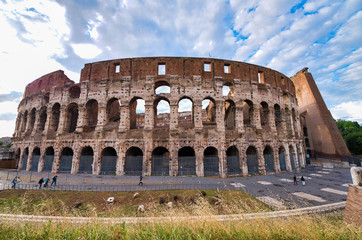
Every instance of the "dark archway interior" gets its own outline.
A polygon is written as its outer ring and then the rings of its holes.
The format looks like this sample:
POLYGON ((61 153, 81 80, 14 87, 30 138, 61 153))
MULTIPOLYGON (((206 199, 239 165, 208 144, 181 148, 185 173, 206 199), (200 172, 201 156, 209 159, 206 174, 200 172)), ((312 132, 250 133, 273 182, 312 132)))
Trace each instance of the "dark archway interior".
POLYGON ((204 175, 207 176, 214 176, 219 174, 219 166, 218 151, 216 148, 212 147, 207 147, 204 152, 204 175))
POLYGON ((152 153, 151 170, 151 174, 154 175, 169 175, 169 157, 170 153, 169 152, 166 148, 162 147, 158 147, 154 149, 152 153))
POLYGON ((241 172, 239 160, 239 152, 237 148, 233 146, 232 146, 228 148, 226 152, 227 156, 227 171, 228 175, 234 175, 241 174, 241 172))
POLYGON ((125 168, 125 175, 142 175, 142 168, 143 158, 143 154, 142 150, 137 147, 131 147, 131 148, 127 150, 126 155, 125 168))

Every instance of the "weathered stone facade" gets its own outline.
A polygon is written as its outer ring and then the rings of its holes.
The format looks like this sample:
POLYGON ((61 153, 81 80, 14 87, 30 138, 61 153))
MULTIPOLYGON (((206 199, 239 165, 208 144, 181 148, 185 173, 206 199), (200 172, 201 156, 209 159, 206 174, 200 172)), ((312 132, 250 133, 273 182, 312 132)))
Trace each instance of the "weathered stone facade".
POLYGON ((94 174, 143 175, 161 174, 166 175, 195 175, 199 176, 216 175, 223 177, 231 175, 265 174, 269 172, 291 171, 305 165, 305 156, 294 84, 288 77, 276 71, 260 66, 233 61, 205 58, 154 57, 148 58, 119 59, 86 64, 81 72, 80 83, 76 84, 67 78, 62 71, 51 73, 36 80, 26 87, 24 97, 18 108, 18 116, 13 141, 18 168, 35 171, 90 172, 94 174), (189 112, 179 112, 179 102, 186 98, 193 104, 189 112), (157 105, 162 100, 169 104, 169 113, 158 114, 157 105), (140 98, 144 100, 144 113, 139 113, 137 103, 140 98), (169 87, 169 92, 155 94, 158 87, 169 87), (229 89, 229 94, 222 94, 225 87, 229 89), (208 100, 207 108, 203 107, 203 100, 208 100))

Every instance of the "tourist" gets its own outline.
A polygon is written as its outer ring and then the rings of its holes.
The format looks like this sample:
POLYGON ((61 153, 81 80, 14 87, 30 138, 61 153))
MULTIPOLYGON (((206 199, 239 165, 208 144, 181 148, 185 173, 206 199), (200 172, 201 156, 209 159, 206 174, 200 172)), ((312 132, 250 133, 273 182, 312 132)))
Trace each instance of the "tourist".
POLYGON ((47 187, 49 182, 49 178, 45 178, 44 181, 44 188, 46 188, 47 187))
POLYGON ((301 180, 303 187, 305 184, 305 180, 303 176, 301 176, 301 180))
POLYGON ((21 179, 20 181, 20 176, 18 176, 17 179, 16 184, 18 189, 19 187, 20 189, 20 185, 21 179))
POLYGON ((297 178, 295 174, 293 178, 294 180, 294 185, 297 185, 297 178))
POLYGON ((143 185, 143 176, 141 175, 139 179, 139 184, 137 185, 143 185))
POLYGON ((44 184, 44 180, 45 179, 41 178, 38 183, 39 183, 39 189, 41 189, 43 182, 44 184))
POLYGON ((15 189, 16 188, 17 178, 18 177, 14 177, 14 178, 11 183, 12 183, 12 188, 15 189))
POLYGON ((54 183, 54 186, 56 186, 57 176, 56 174, 55 174, 52 179, 51 187, 52 186, 53 186, 54 183))

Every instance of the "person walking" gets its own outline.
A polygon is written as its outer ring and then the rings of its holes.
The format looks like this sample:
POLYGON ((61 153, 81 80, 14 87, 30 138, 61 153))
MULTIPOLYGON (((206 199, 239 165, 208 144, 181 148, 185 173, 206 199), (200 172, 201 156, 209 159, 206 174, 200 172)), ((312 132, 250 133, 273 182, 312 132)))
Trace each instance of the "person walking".
POLYGON ((18 177, 14 177, 14 178, 11 183, 12 183, 12 188, 15 189, 16 188, 17 178, 18 177))
POLYGON ((49 178, 45 178, 44 181, 44 188, 46 188, 47 187, 49 182, 49 178))
POLYGON ((41 189, 43 182, 44 184, 44 180, 45 179, 41 178, 38 183, 39 183, 39 189, 41 189))
POLYGON ((303 187, 305 184, 305 180, 303 176, 301 176, 301 180, 303 187))
POLYGON ((141 175, 139 179, 139 184, 137 185, 143 185, 143 176, 141 175))
POLYGON ((294 182, 294 185, 297 185, 297 178, 295 174, 293 178, 294 182))
POLYGON ((55 174, 52 179, 51 187, 52 185, 53 187, 53 183, 55 187, 56 185, 57 179, 57 175, 55 174))
POLYGON ((18 176, 17 179, 16 184, 18 189, 19 187, 20 189, 20 185, 21 179, 20 181, 20 176, 18 176))

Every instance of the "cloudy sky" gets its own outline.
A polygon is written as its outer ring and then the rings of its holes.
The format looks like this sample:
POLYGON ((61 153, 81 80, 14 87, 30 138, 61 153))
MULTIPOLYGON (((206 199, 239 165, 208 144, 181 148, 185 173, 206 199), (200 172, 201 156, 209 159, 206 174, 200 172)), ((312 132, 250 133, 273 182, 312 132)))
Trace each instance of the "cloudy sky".
POLYGON ((269 67, 290 76, 306 66, 312 73, 328 107, 335 118, 340 118, 362 122, 362 0, 298 0, 231 0, 227 1, 185 0, 125 0, 121 1, 107 0, 19 1, 0 0, 0 79, 0 136, 9 136, 13 133, 18 104, 21 99, 26 84, 47 73, 61 69, 73 80, 78 82, 80 70, 85 63, 116 58, 156 56, 177 56, 222 58, 243 61, 269 67))

